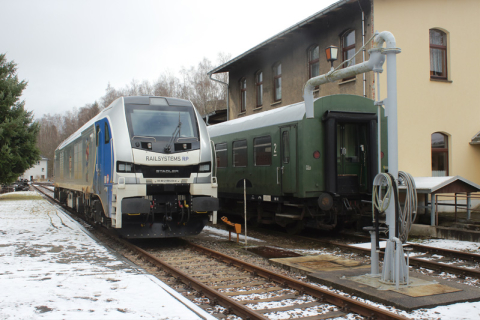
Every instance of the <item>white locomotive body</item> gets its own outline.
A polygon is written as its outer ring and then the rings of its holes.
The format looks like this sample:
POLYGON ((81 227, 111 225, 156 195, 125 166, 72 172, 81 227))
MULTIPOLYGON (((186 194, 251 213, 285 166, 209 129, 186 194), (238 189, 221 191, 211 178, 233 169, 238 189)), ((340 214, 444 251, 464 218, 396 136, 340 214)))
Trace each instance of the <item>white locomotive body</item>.
POLYGON ((55 152, 55 198, 84 214, 90 220, 116 229, 123 236, 129 238, 153 238, 174 237, 199 234, 203 228, 210 214, 215 214, 218 207, 216 178, 214 174, 215 163, 212 148, 206 126, 190 101, 165 97, 142 96, 119 98, 59 145, 55 152))

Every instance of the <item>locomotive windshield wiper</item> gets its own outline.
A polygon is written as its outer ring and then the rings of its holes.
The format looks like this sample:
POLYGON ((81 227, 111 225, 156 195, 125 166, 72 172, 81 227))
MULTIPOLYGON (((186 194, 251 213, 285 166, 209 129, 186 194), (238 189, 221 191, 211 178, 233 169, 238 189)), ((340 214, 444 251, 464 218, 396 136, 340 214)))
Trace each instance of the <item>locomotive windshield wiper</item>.
POLYGON ((167 152, 171 152, 171 145, 175 140, 176 137, 180 137, 181 131, 181 126, 182 124, 180 120, 180 114, 179 112, 179 117, 178 124, 175 129, 170 140, 166 146, 165 145, 164 151, 167 152))

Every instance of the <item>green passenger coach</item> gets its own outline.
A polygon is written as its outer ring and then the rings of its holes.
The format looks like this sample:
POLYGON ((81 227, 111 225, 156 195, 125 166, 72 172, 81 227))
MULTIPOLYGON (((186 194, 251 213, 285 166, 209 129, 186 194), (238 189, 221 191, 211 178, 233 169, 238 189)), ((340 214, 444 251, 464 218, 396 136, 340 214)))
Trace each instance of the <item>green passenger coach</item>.
MULTIPOLYGON (((371 99, 352 95, 333 95, 317 99, 314 104, 315 117, 311 119, 305 118, 305 106, 303 102, 259 113, 208 127, 209 134, 216 146, 216 161, 220 203, 221 209, 228 210, 232 213, 243 214, 244 179, 247 186, 247 213, 249 221, 255 223, 271 224, 275 223, 287 228, 291 232, 297 232, 304 227, 316 228, 329 230, 342 227, 345 222, 360 222, 362 215, 371 216, 371 197, 373 180, 378 171, 378 135, 377 116, 378 108, 371 99)), ((381 141, 382 171, 386 169, 387 159, 386 119, 382 107, 381 122, 382 136, 381 141)))

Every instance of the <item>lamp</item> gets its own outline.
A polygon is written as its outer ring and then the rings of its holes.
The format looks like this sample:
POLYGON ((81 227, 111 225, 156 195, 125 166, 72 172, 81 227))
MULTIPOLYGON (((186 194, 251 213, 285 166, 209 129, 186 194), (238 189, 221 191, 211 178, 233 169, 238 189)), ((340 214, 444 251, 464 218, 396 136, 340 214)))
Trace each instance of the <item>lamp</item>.
POLYGON ((328 60, 331 64, 331 70, 333 70, 333 61, 336 61, 338 58, 338 47, 331 45, 325 49, 326 52, 327 62, 328 60))

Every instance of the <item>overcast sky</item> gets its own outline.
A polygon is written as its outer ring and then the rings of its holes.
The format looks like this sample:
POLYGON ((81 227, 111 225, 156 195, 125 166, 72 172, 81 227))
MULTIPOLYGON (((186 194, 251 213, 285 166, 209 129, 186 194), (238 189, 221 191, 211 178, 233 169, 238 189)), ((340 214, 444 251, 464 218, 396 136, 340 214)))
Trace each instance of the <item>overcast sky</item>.
POLYGON ((154 81, 164 72, 168 71, 175 74, 185 67, 196 66, 204 56, 215 63, 219 52, 230 54, 233 58, 271 37, 337 1, 335 0, 302 0, 292 1, 254 0, 232 1, 210 0, 198 1, 180 0, 0 0, 1 15, 0 22, 0 53, 5 53, 8 61, 14 60, 17 64, 19 79, 29 81, 22 98, 26 103, 26 109, 34 112, 35 118, 39 119, 45 114, 61 114, 97 100, 104 95, 108 83, 117 89, 126 86, 132 79, 154 81))

